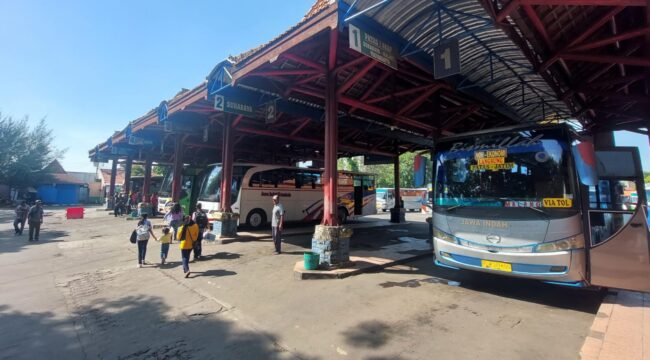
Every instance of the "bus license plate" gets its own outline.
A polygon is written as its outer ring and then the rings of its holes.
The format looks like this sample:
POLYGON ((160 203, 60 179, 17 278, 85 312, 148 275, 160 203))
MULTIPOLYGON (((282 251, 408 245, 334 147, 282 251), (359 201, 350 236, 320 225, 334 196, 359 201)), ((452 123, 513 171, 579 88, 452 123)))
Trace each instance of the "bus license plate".
POLYGON ((481 264, 482 268, 485 268, 495 270, 508 272, 512 272, 512 265, 509 263, 485 260, 481 260, 481 264))

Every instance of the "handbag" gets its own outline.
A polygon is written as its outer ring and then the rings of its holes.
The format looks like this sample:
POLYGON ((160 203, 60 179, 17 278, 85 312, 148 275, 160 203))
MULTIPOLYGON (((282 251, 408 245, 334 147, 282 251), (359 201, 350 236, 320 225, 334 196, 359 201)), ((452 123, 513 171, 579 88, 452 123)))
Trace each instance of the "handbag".
POLYGON ((133 230, 130 237, 130 241, 133 245, 134 244, 137 242, 137 231, 135 230, 133 230))

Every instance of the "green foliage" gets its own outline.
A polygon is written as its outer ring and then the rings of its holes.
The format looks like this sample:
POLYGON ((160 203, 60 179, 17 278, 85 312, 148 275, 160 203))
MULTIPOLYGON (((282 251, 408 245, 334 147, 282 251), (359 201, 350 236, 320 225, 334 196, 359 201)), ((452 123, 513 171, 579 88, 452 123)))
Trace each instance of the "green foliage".
MULTIPOLYGON (((394 171, 393 164, 375 165, 363 165, 363 156, 350 158, 342 158, 338 160, 338 166, 339 170, 358 171, 372 173, 376 175, 376 186, 382 188, 389 188, 394 186, 394 171)), ((405 153, 400 156, 400 186, 404 188, 413 188, 415 180, 414 171, 414 160, 417 153, 405 153)), ((425 184, 431 183, 431 175, 432 164, 428 154, 424 154, 427 164, 425 180, 425 184)))
MULTIPOLYGON (((158 165, 154 165, 153 167, 152 165, 152 176, 164 176, 166 172, 167 168, 168 167, 158 165)), ((144 176, 144 165, 140 164, 133 164, 132 167, 132 176, 144 176)))
POLYGON ((650 184, 650 173, 644 173, 644 183, 646 184, 650 184))
POLYGON ((40 120, 33 128, 29 128, 27 116, 20 120, 15 120, 9 116, 3 116, 0 112, 0 183, 19 188, 24 188, 37 185, 47 180, 47 175, 40 171, 54 160, 62 157, 65 151, 56 149, 52 144, 54 139, 52 132, 46 125, 45 119, 40 120))

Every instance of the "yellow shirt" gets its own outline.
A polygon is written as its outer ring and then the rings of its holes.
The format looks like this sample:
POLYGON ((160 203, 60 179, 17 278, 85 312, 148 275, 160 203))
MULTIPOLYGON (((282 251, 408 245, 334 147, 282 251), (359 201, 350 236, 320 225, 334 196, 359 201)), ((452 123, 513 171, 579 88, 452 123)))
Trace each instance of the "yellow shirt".
POLYGON ((166 233, 168 234, 163 234, 159 239, 159 241, 163 244, 167 244, 171 243, 172 238, 172 234, 170 233, 166 233))
POLYGON ((177 235, 177 239, 180 239, 181 241, 179 248, 183 250, 188 250, 193 248, 193 243, 198 237, 199 229, 198 225, 194 224, 190 225, 186 233, 185 239, 182 239, 182 234, 183 230, 186 225, 182 225, 178 230, 177 235))

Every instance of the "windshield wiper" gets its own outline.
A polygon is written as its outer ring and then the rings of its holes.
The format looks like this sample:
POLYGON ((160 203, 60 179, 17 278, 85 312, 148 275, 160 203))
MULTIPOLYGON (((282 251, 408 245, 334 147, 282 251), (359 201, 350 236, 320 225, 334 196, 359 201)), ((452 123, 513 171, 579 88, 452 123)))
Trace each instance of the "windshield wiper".
POLYGON ((467 206, 463 204, 459 204, 457 205, 451 206, 447 208, 444 209, 448 212, 459 208, 461 208, 465 207, 467 206))

